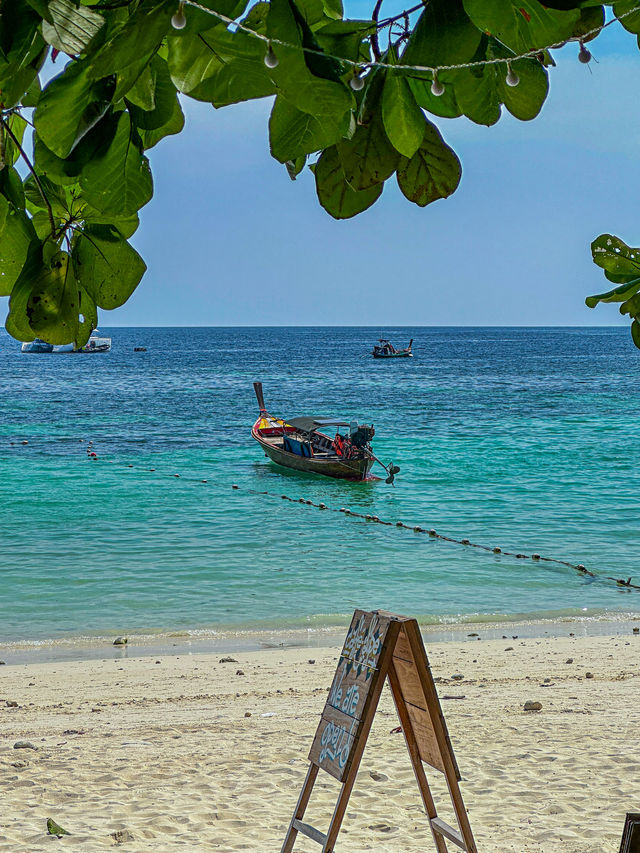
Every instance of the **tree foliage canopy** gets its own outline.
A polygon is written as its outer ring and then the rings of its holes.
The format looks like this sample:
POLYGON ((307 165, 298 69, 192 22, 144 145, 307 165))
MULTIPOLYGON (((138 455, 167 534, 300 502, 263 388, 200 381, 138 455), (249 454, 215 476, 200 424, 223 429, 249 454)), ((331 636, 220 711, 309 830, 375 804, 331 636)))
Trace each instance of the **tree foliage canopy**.
MULTIPOLYGON (((590 59, 585 45, 605 23, 605 5, 586 0, 427 0, 393 17, 381 18, 382 0, 376 2, 369 20, 346 19, 341 0, 99 0, 3 0, 0 18, 0 295, 10 297, 6 328, 16 339, 83 344, 97 323, 97 309, 122 306, 136 287, 147 267, 128 241, 138 226, 138 211, 153 197, 153 183, 147 151, 185 126, 178 93, 221 107, 255 98, 274 98, 269 124, 270 151, 294 179, 308 163, 313 171, 319 203, 333 218, 351 218, 374 204, 393 175, 406 199, 422 207, 453 194, 460 183, 461 164, 432 119, 464 116, 477 124, 494 125, 505 110, 523 122, 536 118, 547 96, 549 69, 555 64, 548 48, 572 41, 580 44, 580 60, 590 59), (64 69, 42 88, 41 77, 46 60, 68 56, 64 69)), ((615 301, 632 317, 633 340, 640 348, 640 250, 631 249, 614 236, 602 235, 592 245, 594 259, 615 287, 608 293, 588 298, 587 305, 615 301)), ((640 34, 640 12, 631 0, 607 3, 628 32, 640 34)))

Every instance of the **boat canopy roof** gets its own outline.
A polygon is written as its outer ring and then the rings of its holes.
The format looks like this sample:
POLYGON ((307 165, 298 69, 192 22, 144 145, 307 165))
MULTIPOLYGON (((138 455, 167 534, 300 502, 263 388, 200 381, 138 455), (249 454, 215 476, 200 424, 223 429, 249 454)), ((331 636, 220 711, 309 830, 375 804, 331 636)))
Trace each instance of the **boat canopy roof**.
POLYGON ((288 419, 287 423, 295 428, 304 432, 312 432, 322 427, 337 426, 335 427, 345 426, 349 426, 349 422, 329 418, 306 416, 288 419))

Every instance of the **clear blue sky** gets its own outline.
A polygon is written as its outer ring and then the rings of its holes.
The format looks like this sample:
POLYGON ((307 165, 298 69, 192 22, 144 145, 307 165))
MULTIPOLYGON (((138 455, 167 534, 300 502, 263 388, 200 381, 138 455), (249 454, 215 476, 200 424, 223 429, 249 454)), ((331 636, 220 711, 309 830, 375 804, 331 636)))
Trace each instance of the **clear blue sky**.
MULTIPOLYGON (((479 127, 464 119, 436 119, 445 139, 454 147, 464 165, 461 186, 453 196, 421 210, 404 199, 392 178, 375 206, 351 221, 335 222, 319 206, 308 169, 295 183, 268 153, 268 100, 217 109, 184 98, 187 126, 180 136, 170 137, 149 152, 155 183, 155 197, 141 212, 141 226, 132 240, 148 264, 148 272, 127 305, 113 312, 101 312, 101 325, 567 325, 610 325, 622 322, 615 305, 586 309, 584 296, 607 289, 603 274, 591 263, 589 241, 608 230, 634 245, 640 245, 640 167, 639 54, 634 37, 615 24, 590 45, 597 61, 586 67, 577 61, 577 44, 554 53, 558 66, 550 70, 551 92, 541 115, 532 122, 518 122, 507 114, 492 128, 479 127)), ((363 2, 354 14, 365 15, 363 2)))

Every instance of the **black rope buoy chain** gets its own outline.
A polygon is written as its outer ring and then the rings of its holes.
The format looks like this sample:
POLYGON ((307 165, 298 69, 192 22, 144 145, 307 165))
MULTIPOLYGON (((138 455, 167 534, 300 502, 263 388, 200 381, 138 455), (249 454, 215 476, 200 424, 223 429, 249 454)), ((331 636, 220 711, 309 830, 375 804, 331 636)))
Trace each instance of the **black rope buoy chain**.
MULTIPOLYGON (((575 564, 568 561, 543 556, 537 553, 528 554, 506 551, 498 546, 488 546, 472 542, 468 538, 458 539, 440 534, 433 528, 429 529, 414 525, 408 525, 401 521, 394 522, 383 520, 376 515, 359 513, 343 506, 338 509, 327 506, 324 502, 316 503, 304 498, 293 498, 284 494, 278 494, 265 490, 246 488, 245 492, 256 495, 263 495, 315 507, 322 510, 343 514, 381 525, 407 529, 419 534, 422 533, 436 539, 517 559, 529 559, 533 561, 547 562, 568 567, 583 575, 596 579, 612 581, 619 587, 640 590, 640 585, 631 583, 632 578, 622 579, 598 574, 588 569, 581 563, 575 564)), ((98 461, 97 453, 92 449, 94 444, 91 440, 86 447, 87 457, 93 461, 98 461)), ((218 483, 211 483, 206 479, 189 477, 181 479, 185 482, 194 482, 225 487, 218 483)), ((156 468, 136 468, 131 464, 127 464, 127 468, 142 472, 156 472, 156 468)), ((239 484, 231 484, 231 490, 240 490, 239 484)), ((181 478, 181 474, 173 473, 172 478, 181 478)), ((113 460, 104 460, 112 464, 118 464, 113 460)))

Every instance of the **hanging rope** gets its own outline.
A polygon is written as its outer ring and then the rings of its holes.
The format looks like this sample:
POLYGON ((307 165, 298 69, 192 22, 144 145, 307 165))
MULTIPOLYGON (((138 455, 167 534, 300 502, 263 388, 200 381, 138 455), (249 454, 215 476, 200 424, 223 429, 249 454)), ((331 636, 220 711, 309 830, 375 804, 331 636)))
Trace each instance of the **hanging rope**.
MULTIPOLYGON (((550 563, 571 568, 579 574, 596 580, 613 582, 618 587, 640 591, 640 584, 632 584, 632 578, 622 579, 597 573, 587 568, 583 564, 541 555, 535 552, 529 554, 505 550, 498 546, 489 546, 473 542, 467 538, 460 539, 444 535, 431 528, 406 524, 401 521, 391 521, 382 519, 377 515, 361 513, 346 507, 334 508, 322 502, 317 503, 302 497, 296 498, 266 490, 257 490, 250 488, 242 488, 236 484, 232 484, 231 490, 240 490, 248 494, 266 496, 313 507, 323 511, 343 514, 348 517, 359 518, 371 523, 408 530, 418 534, 424 534, 435 540, 439 540, 519 560, 530 560, 534 562, 550 563)), ((212 485, 221 488, 229 488, 218 483, 210 483, 207 478, 185 477, 175 472, 165 474, 159 471, 160 475, 180 478, 185 482, 189 482, 212 485)), ((100 457, 93 449, 93 442, 89 441, 86 449, 87 457, 93 461, 98 461, 100 457)), ((156 468, 137 467, 129 463, 126 467, 142 473, 158 473, 156 468)), ((125 463, 107 459, 103 460, 110 464, 125 466, 125 463)))
MULTIPOLYGON (((491 65, 508 65, 522 59, 535 58, 546 51, 560 48, 569 42, 582 43, 598 34, 611 25, 639 11, 640 5, 635 6, 627 11, 579 36, 569 38, 564 41, 551 44, 509 57, 480 60, 457 64, 431 66, 417 65, 389 64, 378 60, 366 61, 355 61, 334 55, 319 49, 307 47, 264 35, 221 13, 209 8, 194 0, 183 0, 181 6, 186 5, 197 9, 241 30, 262 41, 268 46, 267 59, 273 52, 272 47, 275 45, 299 51, 303 53, 321 56, 341 62, 358 70, 379 68, 400 71, 429 73, 436 77, 439 72, 480 67, 491 65)), ((390 25, 384 22, 382 26, 390 25)))

